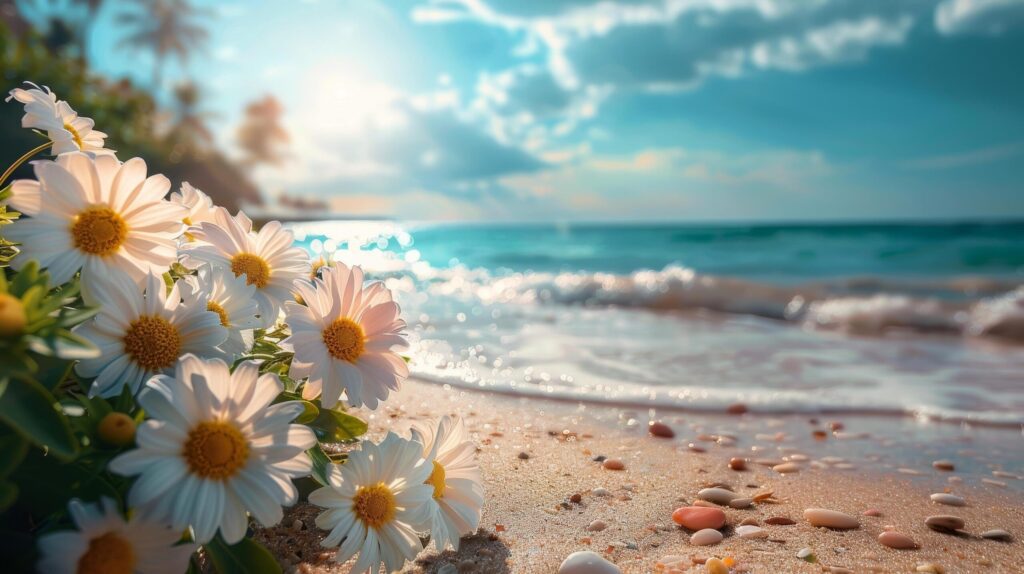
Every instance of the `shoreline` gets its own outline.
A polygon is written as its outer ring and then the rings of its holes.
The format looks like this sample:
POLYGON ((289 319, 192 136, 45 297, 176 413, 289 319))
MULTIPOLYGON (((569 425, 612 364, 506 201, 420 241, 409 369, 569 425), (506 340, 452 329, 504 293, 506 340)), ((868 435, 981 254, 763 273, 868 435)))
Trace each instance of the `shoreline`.
MULTIPOLYGON (((390 430, 405 433, 411 420, 450 414, 463 416, 476 443, 487 496, 479 534, 465 538, 459 552, 426 550, 402 572, 451 573, 554 572, 569 553, 580 550, 596 551, 627 573, 705 572, 703 559, 732 557, 735 572, 914 572, 920 565, 933 564, 947 572, 1024 572, 1024 481, 1019 456, 1020 434, 1012 440, 1004 430, 962 430, 952 425, 930 425, 924 433, 940 440, 923 447, 912 439, 904 445, 888 434, 907 427, 870 424, 858 418, 811 423, 806 415, 787 420, 765 415, 707 415, 641 412, 601 405, 582 405, 476 392, 411 380, 380 411, 366 414, 374 441, 390 430), (723 541, 712 546, 694 546, 689 531, 672 523, 673 510, 695 501, 698 491, 712 485, 727 487, 744 496, 771 491, 775 502, 757 503, 748 509, 723 508, 727 518, 723 541), (817 507, 836 510, 858 517, 861 526, 847 532, 813 527, 803 517, 804 509, 817 507), (967 522, 964 535, 932 531, 923 521, 931 515, 957 515, 967 522), (881 545, 876 538, 888 526, 916 540, 919 550, 897 550, 881 545), (650 437, 645 429, 651 415, 675 429, 674 439, 650 437), (757 520, 768 538, 741 539, 735 529, 743 521, 757 520), (948 491, 965 498, 966 507, 936 505, 928 495, 948 491), (1013 535, 1009 543, 979 538, 980 532, 999 528, 1013 535), (593 458, 601 456, 622 460, 625 470, 607 470, 593 458), (939 471, 924 460, 955 460, 955 472, 939 471), (798 472, 782 474, 761 463, 776 462, 796 465, 798 472), (731 470, 728 463, 731 457, 749 459, 745 471, 731 470), (818 557, 813 565, 796 556, 807 547, 818 557), (791 519, 792 525, 767 525, 770 517, 791 519), (862 515, 868 509, 878 510, 880 517, 862 515), (677 567, 658 567, 673 561, 677 557, 677 567), (1000 460, 1011 463, 994 470, 1000 460)), ((288 511, 279 527, 257 530, 257 537, 271 549, 289 573, 348 573, 347 566, 332 563, 330 550, 318 546, 324 534, 312 524, 318 510, 302 502, 288 511)))

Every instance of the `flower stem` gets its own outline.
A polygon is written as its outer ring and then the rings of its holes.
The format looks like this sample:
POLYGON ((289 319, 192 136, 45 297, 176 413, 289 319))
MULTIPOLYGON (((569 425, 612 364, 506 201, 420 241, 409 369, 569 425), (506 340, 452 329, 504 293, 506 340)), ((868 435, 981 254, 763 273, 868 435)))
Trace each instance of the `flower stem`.
POLYGON ((15 161, 0 177, 0 187, 4 184, 10 175, 19 167, 38 153, 47 149, 53 145, 53 141, 47 141, 47 142, 27 152, 15 161))

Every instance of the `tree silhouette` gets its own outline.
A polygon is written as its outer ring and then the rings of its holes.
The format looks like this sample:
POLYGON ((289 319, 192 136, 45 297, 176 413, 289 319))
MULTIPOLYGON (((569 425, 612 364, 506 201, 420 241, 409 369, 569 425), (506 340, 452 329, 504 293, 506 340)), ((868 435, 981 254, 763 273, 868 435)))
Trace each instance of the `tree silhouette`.
POLYGON ((285 108, 270 94, 261 99, 253 102, 246 107, 245 116, 237 132, 238 143, 245 155, 244 161, 245 165, 254 166, 258 164, 280 165, 285 160, 285 155, 280 148, 290 140, 287 131, 279 124, 285 108))
POLYGON ((144 49, 152 52, 156 61, 154 66, 152 82, 154 91, 159 91, 162 85, 164 67, 169 57, 175 57, 183 64, 187 63, 193 52, 205 49, 209 36, 204 26, 197 22, 198 18, 210 13, 192 6, 188 0, 131 0, 137 9, 121 13, 117 20, 122 24, 135 30, 119 43, 122 48, 144 49))

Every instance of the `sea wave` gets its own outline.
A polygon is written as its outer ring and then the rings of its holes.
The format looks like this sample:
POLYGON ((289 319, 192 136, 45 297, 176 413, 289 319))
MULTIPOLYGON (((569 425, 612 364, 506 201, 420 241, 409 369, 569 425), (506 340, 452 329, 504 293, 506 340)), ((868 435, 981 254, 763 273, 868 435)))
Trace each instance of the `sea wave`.
POLYGON ((941 333, 966 337, 989 337, 1024 344, 1024 287, 992 280, 981 281, 958 277, 944 282, 908 282, 863 277, 787 286, 705 274, 678 265, 659 270, 643 270, 628 274, 584 272, 492 274, 489 270, 463 268, 438 269, 423 264, 408 267, 434 294, 479 299, 486 303, 547 304, 629 308, 671 312, 707 311, 758 316, 798 324, 812 329, 835 330, 861 335, 879 335, 898 330, 925 333, 941 333))

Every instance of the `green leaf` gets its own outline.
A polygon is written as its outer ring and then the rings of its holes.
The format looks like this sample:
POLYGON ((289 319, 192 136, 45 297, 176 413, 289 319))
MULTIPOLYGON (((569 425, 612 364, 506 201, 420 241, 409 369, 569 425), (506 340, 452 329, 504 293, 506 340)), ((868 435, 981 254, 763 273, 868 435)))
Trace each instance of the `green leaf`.
POLYGON ((39 383, 30 379, 15 378, 9 381, 0 397, 0 419, 6 423, 27 439, 46 448, 56 457, 67 460, 73 459, 78 450, 78 444, 72 432, 69 422, 63 413, 58 410, 56 399, 39 383))
POLYGON ((316 405, 309 401, 303 400, 298 400, 303 405, 304 409, 303 413, 296 418, 293 422, 297 424, 307 424, 311 423, 317 419, 320 413, 319 409, 316 405))
POLYGON ((106 464, 95 464, 96 468, 90 468, 79 462, 68 464, 62 462, 37 450, 31 450, 28 455, 9 480, 17 484, 19 491, 19 505, 29 511, 37 519, 44 519, 65 509, 67 501, 71 498, 77 498, 88 501, 96 501, 105 496, 119 502, 124 497, 111 482, 109 476, 102 472, 106 464))
POLYGON ((349 414, 331 409, 321 409, 319 414, 314 421, 309 424, 322 442, 347 442, 354 441, 367 432, 368 427, 366 422, 349 414))
POLYGON ((235 545, 228 545, 218 534, 205 548, 218 574, 247 574, 251 573, 268 574, 281 573, 281 567, 268 550, 257 542, 249 538, 245 538, 235 545))
POLYGON ((12 433, 0 436, 0 478, 4 478, 14 471, 23 459, 28 451, 29 443, 21 437, 12 433))
POLYGON ((319 483, 325 486, 329 485, 328 474, 332 464, 334 464, 319 444, 306 451, 311 459, 313 468, 312 471, 312 477, 319 483))
POLYGON ((33 377, 38 381, 48 390, 52 391, 67 377, 73 365, 73 361, 60 359, 51 357, 47 357, 37 361, 39 365, 39 369, 33 377))

